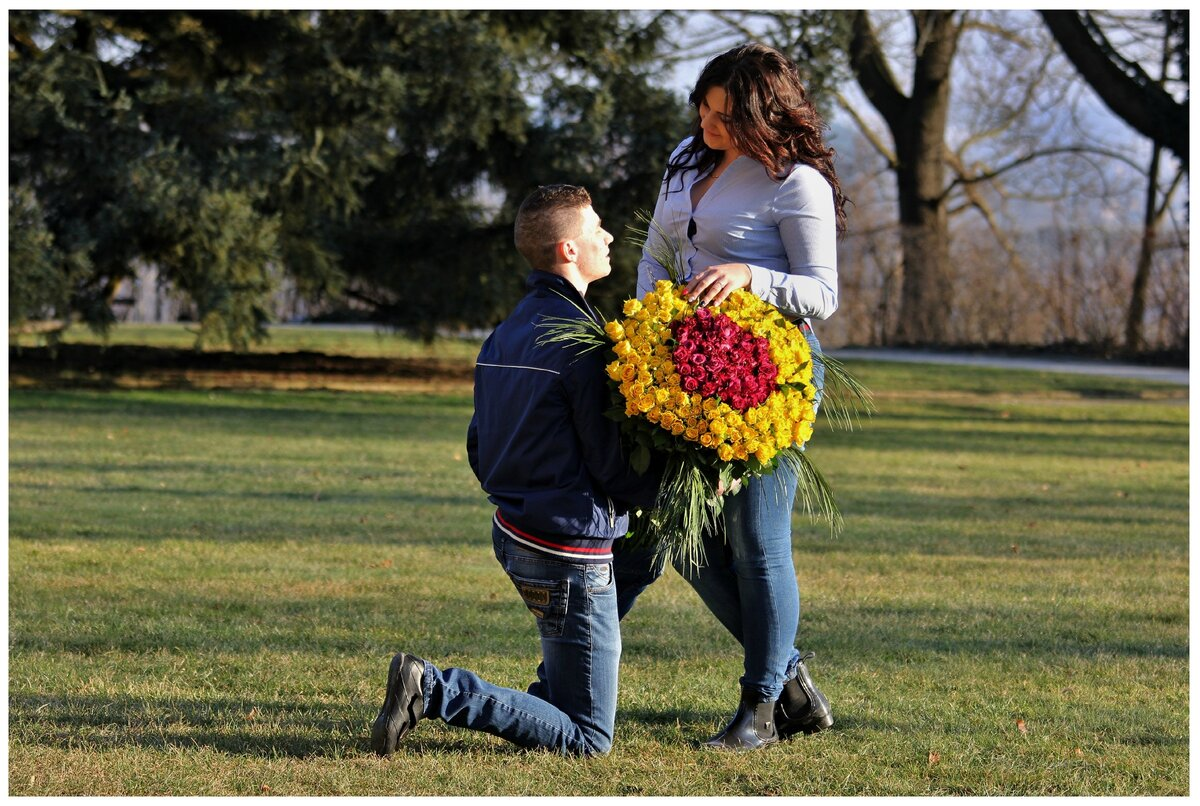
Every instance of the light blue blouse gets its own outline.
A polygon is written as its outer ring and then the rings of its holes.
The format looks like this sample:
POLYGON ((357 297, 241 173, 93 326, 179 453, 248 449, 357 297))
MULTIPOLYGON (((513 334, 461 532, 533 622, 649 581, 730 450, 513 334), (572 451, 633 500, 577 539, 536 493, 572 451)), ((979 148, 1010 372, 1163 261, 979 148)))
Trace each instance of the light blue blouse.
MULTIPOLYGON (((682 254, 689 276, 710 266, 725 263, 746 263, 751 269, 751 292, 793 317, 827 319, 837 308, 836 218, 831 187, 816 169, 800 163, 782 182, 772 179, 760 163, 741 155, 713 183, 693 211, 690 188, 700 177, 694 168, 675 175, 669 193, 664 181, 653 216, 665 233, 682 245, 682 254), (688 238, 689 222, 695 219, 695 236, 688 238)), ((650 240, 638 266, 638 297, 645 295, 659 279, 668 279, 668 272, 650 256, 650 247, 657 236, 651 227, 650 240)), ((678 146, 672 158, 690 142, 690 137, 678 146)))

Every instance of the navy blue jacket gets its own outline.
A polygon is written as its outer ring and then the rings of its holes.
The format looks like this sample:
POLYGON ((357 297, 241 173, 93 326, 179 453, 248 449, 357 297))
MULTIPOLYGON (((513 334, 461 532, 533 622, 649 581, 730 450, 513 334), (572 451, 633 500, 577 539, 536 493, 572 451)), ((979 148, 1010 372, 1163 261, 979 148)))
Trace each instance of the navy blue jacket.
POLYGON ((471 467, 497 511, 494 524, 526 546, 574 562, 606 562, 611 560, 612 540, 627 534, 629 510, 653 504, 659 481, 658 473, 634 474, 620 442, 617 423, 604 414, 613 405, 604 366, 612 357, 610 350, 600 349, 581 354, 577 348, 554 344, 538 347, 535 342, 546 332, 537 326, 544 316, 600 319, 571 283, 557 275, 535 270, 527 279, 528 293, 484 343, 476 363, 474 395, 475 412, 468 430, 467 448, 471 467))

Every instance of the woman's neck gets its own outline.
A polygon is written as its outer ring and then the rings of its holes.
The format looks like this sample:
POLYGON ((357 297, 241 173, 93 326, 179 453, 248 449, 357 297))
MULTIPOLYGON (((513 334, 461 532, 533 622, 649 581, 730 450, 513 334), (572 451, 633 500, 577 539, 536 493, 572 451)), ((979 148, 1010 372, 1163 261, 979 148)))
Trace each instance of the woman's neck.
POLYGON ((724 172, 737 158, 741 156, 740 152, 732 148, 724 151, 721 156, 716 165, 713 172, 718 175, 724 172))

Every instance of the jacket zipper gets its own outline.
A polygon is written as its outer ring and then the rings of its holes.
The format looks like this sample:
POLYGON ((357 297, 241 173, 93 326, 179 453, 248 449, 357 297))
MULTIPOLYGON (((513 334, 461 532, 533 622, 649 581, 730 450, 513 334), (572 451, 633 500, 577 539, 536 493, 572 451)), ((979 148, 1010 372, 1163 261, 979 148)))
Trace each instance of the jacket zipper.
POLYGON ((608 502, 609 517, 609 521, 610 529, 615 527, 615 507, 610 497, 606 496, 607 504, 608 502))

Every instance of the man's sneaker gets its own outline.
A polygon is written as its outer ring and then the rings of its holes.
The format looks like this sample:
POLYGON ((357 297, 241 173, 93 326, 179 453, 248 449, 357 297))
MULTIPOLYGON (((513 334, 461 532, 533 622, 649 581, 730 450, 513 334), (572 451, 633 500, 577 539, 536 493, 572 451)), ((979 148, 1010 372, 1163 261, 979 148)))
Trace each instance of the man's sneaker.
POLYGON ((398 743, 416 724, 424 715, 423 685, 425 662, 416 656, 401 652, 392 659, 388 674, 385 701, 372 727, 371 746, 378 755, 387 756, 394 752, 398 743))
POLYGON ((828 700, 814 684, 804 661, 812 658, 816 655, 809 651, 798 662, 793 676, 786 681, 775 709, 775 718, 780 736, 785 738, 800 732, 810 734, 832 727, 833 719, 828 700))

